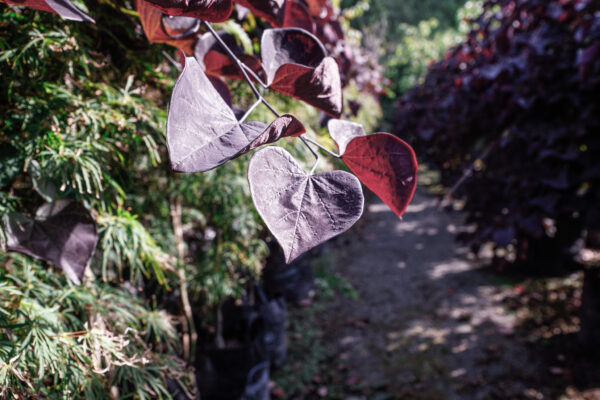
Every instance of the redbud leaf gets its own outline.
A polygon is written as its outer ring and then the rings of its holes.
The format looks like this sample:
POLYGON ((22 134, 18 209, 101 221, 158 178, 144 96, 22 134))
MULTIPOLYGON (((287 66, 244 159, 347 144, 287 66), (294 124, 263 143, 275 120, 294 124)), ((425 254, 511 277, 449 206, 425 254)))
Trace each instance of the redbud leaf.
POLYGON ((269 29, 264 32, 261 41, 261 55, 263 64, 267 77, 267 83, 270 88, 279 92, 302 100, 335 117, 339 117, 342 112, 342 88, 338 65, 333 58, 326 56, 326 50, 316 37, 303 29, 293 28, 283 28, 281 29, 269 29))
POLYGON ((402 216, 413 196, 416 188, 417 178, 417 161, 413 149, 406 143, 397 137, 388 133, 377 133, 365 136, 356 136, 348 143, 341 157, 343 161, 354 174, 386 204, 387 204, 398 217, 402 216))
MULTIPOLYGON (((191 35, 187 37, 174 38, 187 30, 187 28, 181 29, 172 29, 168 31, 165 22, 165 14, 148 2, 144 0, 136 0, 136 6, 142 26, 148 41, 156 43, 166 43, 181 49, 188 54, 192 54, 193 47, 197 37, 191 35)), ((173 24, 173 20, 169 23, 173 24)), ((182 17, 174 17, 177 18, 184 18, 182 17)))
POLYGON ((364 201, 361 185, 356 177, 344 171, 336 171, 326 172, 315 175, 308 175, 287 151, 280 147, 272 146, 260 150, 255 153, 249 163, 248 178, 252 198, 258 212, 283 249, 286 263, 289 263, 305 252, 349 229, 362 216, 364 201))
POLYGON ((171 166, 173 170, 180 172, 200 172, 212 169, 262 144, 271 142, 285 136, 296 136, 304 132, 303 126, 292 116, 284 115, 268 126, 259 122, 247 122, 239 123, 234 113, 219 94, 194 58, 187 57, 183 71, 174 87, 167 119, 167 142, 171 166))
MULTIPOLYGON (((205 69, 205 73, 209 75, 220 76, 232 79, 242 79, 244 78, 238 66, 225 51, 210 32, 202 35, 198 40, 194 49, 194 55, 196 59, 205 69)), ((239 59, 257 74, 262 74, 262 68, 260 62, 257 57, 244 53, 243 49, 237 44, 233 35, 226 32, 217 32, 219 36, 239 59)))

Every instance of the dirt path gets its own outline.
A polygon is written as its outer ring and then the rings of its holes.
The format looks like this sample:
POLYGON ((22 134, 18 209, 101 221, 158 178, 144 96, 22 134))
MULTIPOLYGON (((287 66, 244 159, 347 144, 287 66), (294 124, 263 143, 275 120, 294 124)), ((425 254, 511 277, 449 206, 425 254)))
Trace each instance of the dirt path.
POLYGON ((535 389, 527 387, 523 382, 534 381, 537 365, 529 358, 527 348, 514 334, 514 319, 501 307, 502 291, 493 281, 494 277, 468 256, 467 250, 459 246, 454 239, 457 230, 464 229, 460 214, 445 212, 435 207, 435 199, 418 190, 401 222, 383 203, 373 202, 366 207, 363 223, 338 240, 330 249, 336 255, 333 269, 350 281, 360 294, 359 300, 338 297, 329 304, 321 317, 325 328, 324 341, 356 377, 367 384, 384 387, 388 398, 417 399, 500 399, 541 398, 535 389))

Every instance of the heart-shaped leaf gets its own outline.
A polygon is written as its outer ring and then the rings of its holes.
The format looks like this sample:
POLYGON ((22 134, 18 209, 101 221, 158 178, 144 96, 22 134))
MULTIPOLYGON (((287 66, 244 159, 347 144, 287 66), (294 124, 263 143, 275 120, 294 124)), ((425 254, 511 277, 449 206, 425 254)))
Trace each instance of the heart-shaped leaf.
POLYGON ((222 22, 228 19, 232 12, 233 8, 233 0, 147 0, 166 14, 174 16, 184 16, 197 18, 211 22, 222 22))
POLYGON ((326 172, 315 175, 308 175, 287 151, 279 147, 273 146, 256 151, 249 164, 248 177, 251 194, 256 208, 271 232, 279 242, 284 252, 286 263, 289 263, 305 252, 350 228, 362 215, 364 200, 360 182, 352 175, 343 171, 326 172))
MULTIPOLYGON (((209 32, 202 35, 198 40, 194 49, 194 55, 196 59, 204 68, 207 75, 220 76, 232 79, 244 79, 244 78, 238 66, 224 50, 211 33, 209 32)), ((257 57, 244 53, 243 49, 237 44, 234 35, 226 32, 218 32, 219 36, 239 59, 257 74, 262 74, 262 68, 260 62, 257 57)))
POLYGON ((62 18, 82 22, 96 22, 90 17, 84 13, 67 0, 0 0, 12 5, 20 5, 43 11, 49 12, 60 15, 62 18))
POLYGON ((267 77, 267 83, 271 89, 302 100, 318 108, 335 117, 341 116, 343 103, 341 81, 338 66, 334 59, 326 56, 326 50, 316 37, 303 29, 294 28, 266 29, 261 40, 261 55, 263 64, 267 77))
POLYGON ((388 133, 377 133, 365 136, 356 128, 356 124, 343 121, 339 121, 329 125, 330 130, 340 148, 341 157, 344 162, 355 175, 385 203, 389 206, 396 215, 400 217, 404 212, 413 197, 417 181, 417 161, 413 149, 406 143, 395 136, 388 133), (341 133, 345 126, 348 133, 341 133))
MULTIPOLYGON (((193 54, 193 47, 197 39, 194 35, 181 35, 189 30, 189 27, 181 30, 173 28, 168 31, 165 22, 167 20, 162 12, 151 4, 144 0, 136 0, 136 6, 142 26, 148 41, 155 43, 166 43, 181 49, 188 54, 193 54)), ((178 19, 188 17, 173 17, 178 19)))
POLYGON ((60 200, 53 203, 46 203, 38 209, 34 219, 18 213, 8 213, 2 219, 6 241, 4 245, 7 250, 26 254, 53 264, 61 268, 70 280, 80 285, 86 267, 93 255, 98 238, 96 223, 88 211, 80 204, 65 200, 60 200))
POLYGON ((187 57, 183 71, 174 87, 167 119, 167 142, 172 170, 180 172, 203 172, 214 168, 262 144, 274 141, 285 136, 296 136, 305 132, 302 124, 292 116, 284 115, 269 126, 259 122, 239 123, 234 113, 218 93, 193 57, 187 57))

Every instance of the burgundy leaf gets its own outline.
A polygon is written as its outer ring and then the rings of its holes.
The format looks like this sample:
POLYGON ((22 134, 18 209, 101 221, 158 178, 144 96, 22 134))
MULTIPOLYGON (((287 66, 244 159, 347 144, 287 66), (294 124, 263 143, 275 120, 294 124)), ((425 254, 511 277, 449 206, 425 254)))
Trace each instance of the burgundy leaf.
POLYGON ((286 3, 281 27, 288 28, 302 28, 314 34, 315 29, 315 24, 309 9, 301 0, 287 0, 286 3))
POLYGON ((282 25, 285 4, 286 0, 235 0, 236 3, 247 8, 255 15, 267 21, 273 26, 278 27, 282 25))
POLYGON ((96 22, 90 17, 84 13, 67 0, 0 0, 0 2, 5 2, 9 4, 26 6, 35 9, 52 13, 57 14, 66 19, 83 22, 96 22))
POLYGON ((60 267, 73 282, 80 285, 86 267, 93 255, 98 238, 96 223, 90 214, 81 204, 65 200, 59 200, 53 203, 46 203, 37 210, 35 218, 31 219, 22 214, 14 213, 6 214, 3 218, 3 222, 6 239, 5 247, 9 251, 13 251, 29 255, 48 262, 60 267))
MULTIPOLYGON (((194 51, 194 55, 196 59, 205 69, 205 73, 209 75, 220 76, 232 79, 244 79, 239 67, 223 49, 210 32, 202 35, 197 42, 194 51)), ((244 53, 243 49, 237 45, 234 35, 224 32, 218 32, 219 36, 240 60, 256 73, 262 75, 262 68, 260 62, 257 57, 244 53)))
POLYGON ((222 22, 228 19, 232 12, 233 8, 233 0, 147 0, 166 14, 174 16, 184 16, 198 18, 211 22, 222 22))
POLYGON ((268 228, 278 241, 284 251, 286 263, 289 263, 305 252, 350 228, 362 215, 364 200, 360 182, 352 175, 343 171, 333 171, 309 176, 286 150, 273 146, 256 151, 250 162, 248 172, 248 179, 251 193, 255 206, 268 228))
POLYGON ((363 136, 364 132, 354 124, 344 121, 330 122, 329 128, 333 138, 337 137, 336 141, 340 148, 341 157, 344 162, 355 175, 385 203, 389 206, 396 215, 400 217, 412 199, 416 186, 417 161, 414 152, 410 146, 396 136, 386 133, 379 133, 363 136), (345 128, 346 134, 342 132, 345 128))
POLYGON ((234 156, 237 157, 250 151, 262 145, 275 142, 284 137, 296 137, 305 133, 305 128, 296 118, 288 114, 286 114, 279 117, 264 130, 262 134, 255 139, 234 156))
MULTIPOLYGON (((188 54, 192 54, 194 44, 197 38, 193 35, 186 37, 180 37, 182 33, 188 32, 189 27, 182 29, 176 29, 173 21, 168 22, 163 13, 145 0, 136 0, 136 6, 140 20, 148 41, 156 43, 166 43, 181 49, 188 54)), ((184 17, 175 17, 178 19, 184 17)), ((178 24, 183 21, 177 21, 178 24)))
POLYGON ((312 32, 314 29, 314 23, 309 8, 300 0, 235 0, 238 4, 249 9, 255 15, 267 21, 274 27, 293 27, 302 28, 312 32))
POLYGON ((304 132, 304 128, 294 117, 287 115, 282 116, 269 126, 259 122, 239 123, 234 113, 218 93, 193 57, 187 57, 184 69, 173 90, 167 121, 167 142, 172 170, 180 172, 200 172, 212 169, 262 144, 274 141, 285 136, 295 136, 304 132))
POLYGON ((316 37, 303 29, 293 28, 285 28, 281 29, 268 29, 263 34, 261 42, 261 55, 264 68, 267 76, 267 83, 271 89, 302 100, 318 108, 335 117, 339 117, 342 112, 342 89, 338 66, 334 59, 326 56, 326 50, 316 37))
POLYGON ((336 143, 338 147, 340 155, 343 155, 349 142, 356 137, 363 136, 367 136, 362 125, 357 123, 335 119, 330 119, 327 124, 329 133, 336 143))

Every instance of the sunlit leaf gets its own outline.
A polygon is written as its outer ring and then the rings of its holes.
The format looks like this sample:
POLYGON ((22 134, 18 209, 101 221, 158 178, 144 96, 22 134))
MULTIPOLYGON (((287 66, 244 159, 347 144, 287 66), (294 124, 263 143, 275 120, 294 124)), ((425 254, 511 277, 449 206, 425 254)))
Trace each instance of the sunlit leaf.
POLYGON ((377 133, 365 136, 364 131, 360 125, 345 121, 338 120, 328 123, 330 134, 338 144, 342 160, 356 176, 400 217, 404 212, 413 197, 417 180, 417 162, 415 154, 411 147, 403 141, 395 136, 387 133, 377 133))
POLYGON ((268 228, 278 241, 284 251, 286 263, 289 263, 305 252, 350 228, 362 215, 364 200, 360 183, 353 175, 343 171, 333 171, 309 176, 287 151, 279 147, 272 146, 257 151, 249 162, 248 179, 251 193, 255 206, 268 228))
POLYGON ((334 59, 326 56, 326 50, 316 37, 303 29, 291 28, 265 30, 261 42, 261 55, 263 64, 267 77, 267 83, 271 89, 302 100, 318 108, 335 117, 339 117, 342 112, 343 101, 342 96, 342 88, 338 65, 334 59))
POLYGON ((186 60, 184 69, 173 90, 167 121, 167 142, 172 170, 180 172, 200 172, 212 169, 262 144, 272 142, 284 136, 292 136, 302 134, 304 129, 297 119, 288 115, 282 116, 269 126, 259 122, 247 122, 239 123, 234 113, 219 94, 194 58, 189 56, 186 60))

